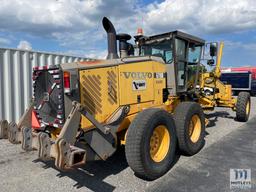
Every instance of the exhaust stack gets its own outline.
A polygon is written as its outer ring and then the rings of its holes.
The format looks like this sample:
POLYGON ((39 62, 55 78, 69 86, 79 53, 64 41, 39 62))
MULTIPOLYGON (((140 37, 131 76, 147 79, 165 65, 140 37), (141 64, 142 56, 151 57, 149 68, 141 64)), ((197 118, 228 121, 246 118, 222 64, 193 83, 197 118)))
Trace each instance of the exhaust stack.
POLYGON ((103 26, 106 32, 107 32, 108 44, 108 52, 107 59, 114 59, 119 58, 117 54, 117 46, 116 31, 113 25, 110 20, 106 17, 104 17, 102 21, 103 26))

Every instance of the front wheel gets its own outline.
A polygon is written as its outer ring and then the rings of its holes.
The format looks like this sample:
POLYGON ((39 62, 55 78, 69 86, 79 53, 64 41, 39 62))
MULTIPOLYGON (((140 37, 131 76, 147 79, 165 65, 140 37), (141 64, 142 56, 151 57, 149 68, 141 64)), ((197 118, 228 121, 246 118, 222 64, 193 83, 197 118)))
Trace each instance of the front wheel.
POLYGON ((132 170, 139 176, 145 179, 149 180, 153 180, 158 178, 166 173, 170 169, 172 165, 175 160, 176 141, 175 124, 173 119, 171 115, 167 112, 163 110, 159 109, 151 108, 153 109, 147 109, 139 113, 135 118, 128 129, 126 140, 125 150, 126 156, 127 161, 132 170))
POLYGON ((245 122, 248 121, 250 113, 251 104, 250 95, 248 92, 240 92, 237 98, 236 109, 236 119, 241 122, 245 122))

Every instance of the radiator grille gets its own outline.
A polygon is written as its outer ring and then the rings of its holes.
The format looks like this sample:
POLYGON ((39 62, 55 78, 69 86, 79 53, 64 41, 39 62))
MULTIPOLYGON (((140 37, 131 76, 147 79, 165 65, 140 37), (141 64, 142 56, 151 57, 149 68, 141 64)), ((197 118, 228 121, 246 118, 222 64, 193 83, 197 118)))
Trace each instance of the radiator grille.
POLYGON ((93 115, 100 114, 102 113, 102 95, 101 90, 102 92, 101 83, 101 79, 100 75, 91 75, 83 74, 81 78, 82 78, 82 102, 85 106, 86 110, 93 115))
MULTIPOLYGON (((119 98, 118 71, 116 67, 106 67, 102 68, 90 69, 80 70, 80 95, 81 103, 85 108, 87 112, 94 116, 95 119, 101 123, 104 123, 117 109, 119 105, 119 98)), ((85 129, 93 127, 91 123, 86 117, 82 116, 81 127, 85 129)))
POLYGON ((117 78, 116 74, 112 71, 108 71, 107 73, 108 85, 108 101, 112 104, 117 104, 117 78))

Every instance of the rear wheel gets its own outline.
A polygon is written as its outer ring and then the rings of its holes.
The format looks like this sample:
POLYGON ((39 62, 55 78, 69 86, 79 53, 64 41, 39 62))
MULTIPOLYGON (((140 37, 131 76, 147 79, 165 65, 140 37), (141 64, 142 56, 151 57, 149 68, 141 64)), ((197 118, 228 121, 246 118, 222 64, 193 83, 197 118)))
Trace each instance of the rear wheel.
POLYGON ((175 124, 171 115, 167 112, 163 110, 159 109, 146 109, 138 114, 133 121, 130 126, 127 133, 125 149, 127 162, 133 171, 139 176, 149 180, 153 180, 160 177, 168 171, 171 167, 175 159, 176 141, 175 124))
POLYGON ((245 122, 249 119, 251 103, 250 98, 250 94, 247 92, 240 92, 237 98, 236 109, 236 119, 241 122, 245 122))
POLYGON ((204 146, 205 142, 204 138, 205 136, 205 120, 203 111, 200 105, 194 102, 183 102, 179 104, 175 110, 174 114, 174 118, 175 122, 179 148, 182 153, 186 155, 193 155, 200 151, 200 149, 204 146))

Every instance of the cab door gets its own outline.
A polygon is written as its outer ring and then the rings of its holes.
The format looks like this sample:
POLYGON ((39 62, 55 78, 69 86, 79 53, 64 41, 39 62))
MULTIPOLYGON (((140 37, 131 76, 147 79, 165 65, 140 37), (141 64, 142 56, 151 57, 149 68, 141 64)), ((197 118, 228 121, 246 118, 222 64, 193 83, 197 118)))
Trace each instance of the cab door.
POLYGON ((188 43, 184 40, 177 38, 175 38, 175 54, 176 72, 176 82, 177 82, 176 86, 176 90, 178 93, 185 92, 186 90, 186 84, 187 74, 186 76, 187 70, 186 72, 187 66, 187 47, 188 43))

